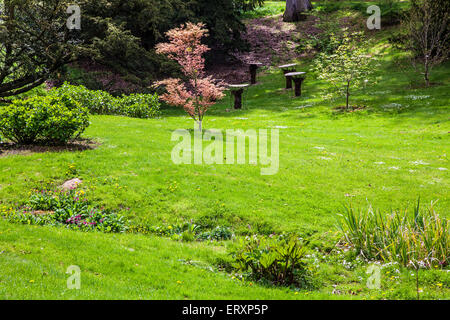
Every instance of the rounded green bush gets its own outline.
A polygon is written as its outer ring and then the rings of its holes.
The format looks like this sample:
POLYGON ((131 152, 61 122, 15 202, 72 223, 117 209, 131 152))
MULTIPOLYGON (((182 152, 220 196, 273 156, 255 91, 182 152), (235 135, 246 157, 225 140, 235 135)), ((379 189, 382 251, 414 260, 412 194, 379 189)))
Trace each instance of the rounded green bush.
POLYGON ((70 139, 75 138, 82 134, 89 125, 89 111, 68 95, 61 95, 57 97, 55 96, 35 97, 24 100, 14 100, 11 104, 0 107, 0 132, 4 138, 20 144, 31 144, 39 140, 46 143, 53 144, 66 144, 70 139))

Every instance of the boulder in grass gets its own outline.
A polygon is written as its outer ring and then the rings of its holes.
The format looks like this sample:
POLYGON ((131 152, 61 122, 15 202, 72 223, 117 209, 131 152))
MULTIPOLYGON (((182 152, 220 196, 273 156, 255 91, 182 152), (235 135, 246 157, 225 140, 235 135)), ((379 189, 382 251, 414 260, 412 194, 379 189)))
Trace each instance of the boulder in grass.
POLYGON ((72 179, 65 182, 61 187, 62 190, 67 191, 76 189, 81 183, 82 185, 82 180, 75 178, 76 179, 72 179))

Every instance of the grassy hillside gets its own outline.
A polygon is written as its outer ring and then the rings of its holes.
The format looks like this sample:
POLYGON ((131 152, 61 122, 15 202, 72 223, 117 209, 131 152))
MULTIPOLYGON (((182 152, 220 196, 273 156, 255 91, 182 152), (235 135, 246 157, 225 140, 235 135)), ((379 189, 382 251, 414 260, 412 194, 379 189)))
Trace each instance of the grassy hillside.
MULTIPOLYGON (((373 35, 376 44, 372 50, 380 55, 380 68, 376 70, 375 82, 354 93, 352 99, 356 104, 367 106, 363 110, 350 113, 335 112, 332 107, 342 105, 343 99, 332 101, 323 99, 323 90, 328 86, 311 72, 311 61, 301 60, 299 70, 308 72, 301 98, 296 98, 284 90, 284 78, 276 68, 267 68, 245 95, 245 110, 232 110, 230 96, 226 97, 209 111, 204 124, 205 129, 261 129, 280 128, 280 167, 277 175, 261 176, 259 165, 174 165, 170 157, 172 148, 177 144, 170 139, 174 129, 193 129, 193 121, 178 109, 166 108, 161 119, 143 120, 110 116, 93 116, 91 125, 85 135, 99 143, 96 149, 76 152, 67 151, 0 156, 0 208, 21 205, 33 187, 60 184, 70 177, 81 178, 88 198, 103 206, 119 211, 134 222, 165 226, 190 221, 231 227, 236 235, 293 232, 312 238, 320 250, 337 239, 336 217, 347 203, 364 207, 369 203, 382 210, 410 207, 420 198, 424 205, 438 199, 436 207, 441 216, 450 217, 449 159, 450 63, 435 68, 432 79, 437 84, 429 88, 422 87, 422 80, 407 63, 402 52, 392 48, 386 41, 388 30, 373 35)), ((312 251, 309 261, 318 280, 317 289, 274 288, 234 279, 232 275, 217 269, 217 262, 229 259, 226 248, 233 245, 233 241, 184 243, 150 235, 85 233, 54 228, 11 224, 0 219, 0 299, 48 298, 53 299, 102 298, 109 299, 252 299, 415 298, 414 279, 411 271, 401 268, 395 276, 392 267, 383 268, 383 290, 367 290, 366 264, 346 266, 345 254, 325 257, 322 251, 312 251), (82 272, 82 290, 67 291, 65 269, 70 265, 80 265, 82 272)), ((422 274, 422 298, 449 298, 449 272, 433 270, 422 274)))

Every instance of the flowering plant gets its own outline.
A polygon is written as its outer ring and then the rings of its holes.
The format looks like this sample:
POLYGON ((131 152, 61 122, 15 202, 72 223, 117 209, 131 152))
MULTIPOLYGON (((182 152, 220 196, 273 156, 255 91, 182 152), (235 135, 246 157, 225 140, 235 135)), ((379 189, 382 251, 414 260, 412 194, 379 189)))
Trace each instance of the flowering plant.
POLYGON ((92 204, 88 199, 84 197, 85 192, 82 190, 77 191, 73 190, 66 191, 62 190, 57 191, 47 190, 34 190, 25 206, 16 210, 12 209, 6 212, 0 211, 0 216, 6 217, 9 221, 33 225, 42 225, 65 226, 72 229, 77 229, 85 231, 116 232, 126 232, 128 228, 128 222, 125 217, 104 208, 98 208, 92 204))

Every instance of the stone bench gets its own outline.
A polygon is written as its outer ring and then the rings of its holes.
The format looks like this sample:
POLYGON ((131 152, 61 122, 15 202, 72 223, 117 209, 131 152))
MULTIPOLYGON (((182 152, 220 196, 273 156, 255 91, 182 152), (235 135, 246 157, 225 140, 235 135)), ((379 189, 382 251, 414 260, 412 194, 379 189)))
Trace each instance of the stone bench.
MULTIPOLYGON (((291 73, 296 71, 296 68, 297 64, 295 63, 291 64, 288 64, 282 65, 277 68, 280 68, 283 72, 285 76, 287 73, 291 73)), ((290 77, 286 77, 286 89, 291 89, 292 87, 292 80, 290 77)))
POLYGON ((242 97, 244 90, 245 89, 249 87, 249 84, 239 84, 235 85, 228 85, 229 90, 230 88, 231 94, 234 98, 234 109, 242 109, 242 97))
POLYGON ((289 73, 286 73, 285 75, 286 79, 290 78, 295 84, 295 97, 301 96, 301 90, 302 82, 304 81, 306 72, 293 72, 289 73))

